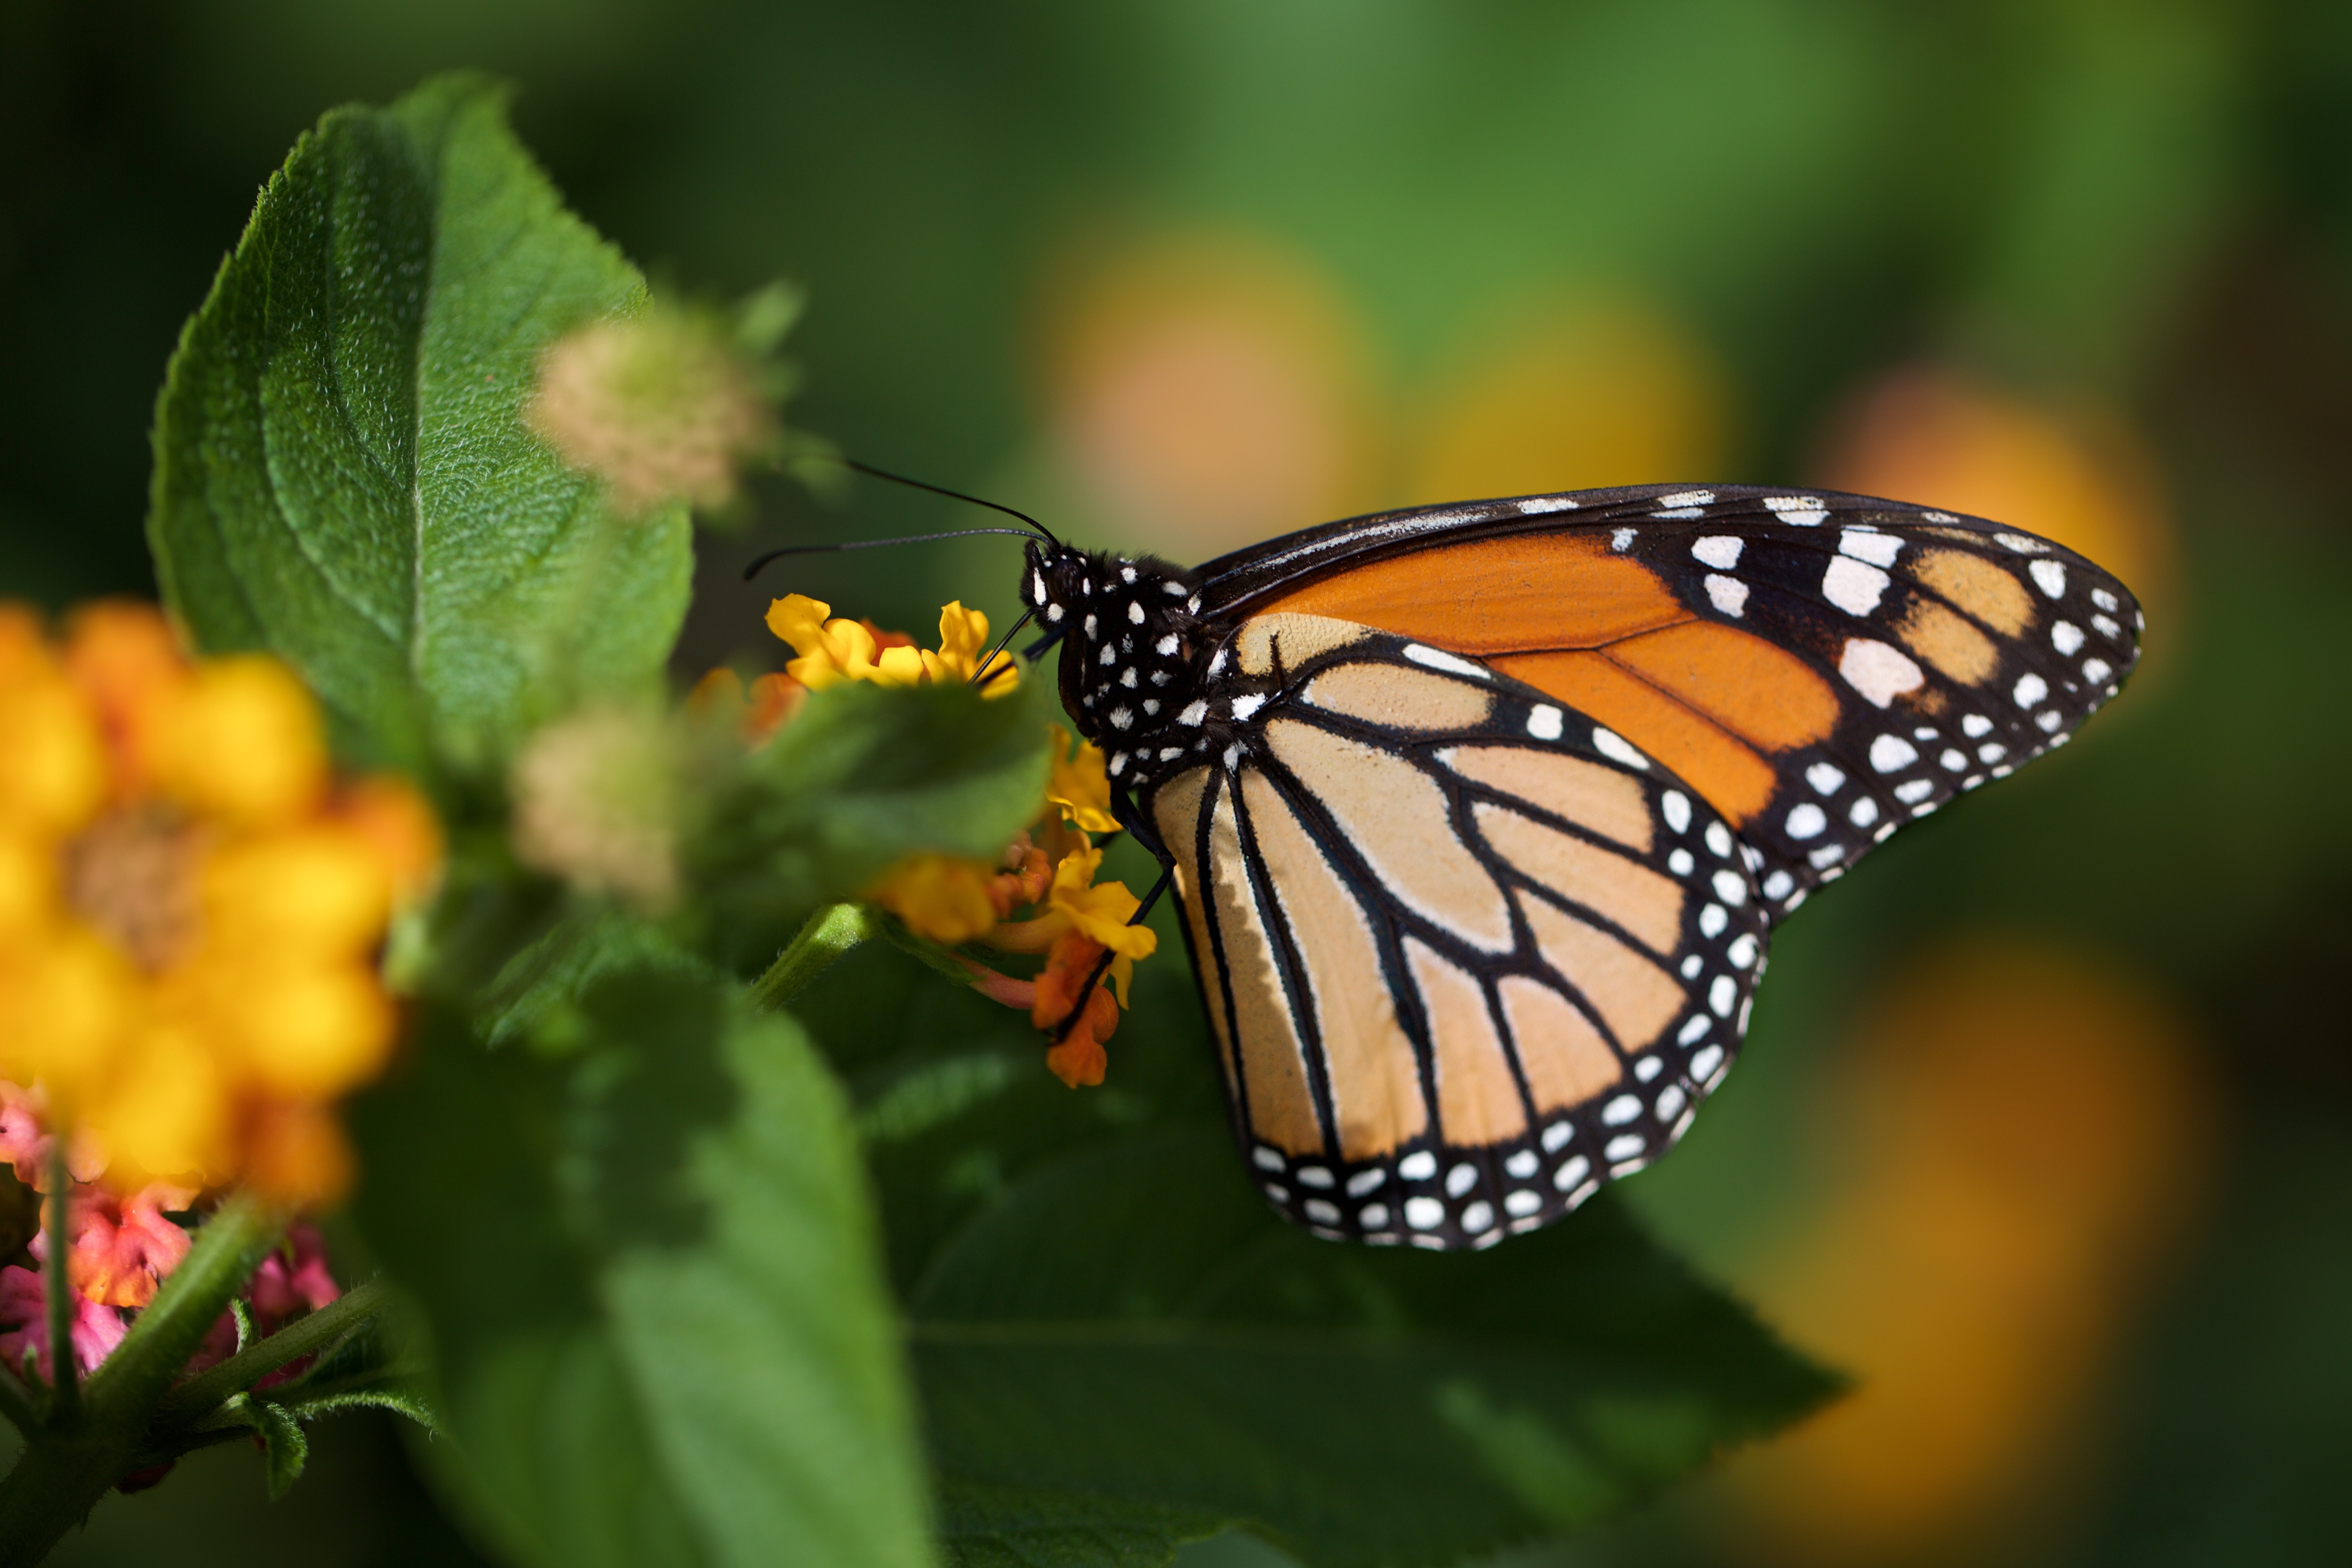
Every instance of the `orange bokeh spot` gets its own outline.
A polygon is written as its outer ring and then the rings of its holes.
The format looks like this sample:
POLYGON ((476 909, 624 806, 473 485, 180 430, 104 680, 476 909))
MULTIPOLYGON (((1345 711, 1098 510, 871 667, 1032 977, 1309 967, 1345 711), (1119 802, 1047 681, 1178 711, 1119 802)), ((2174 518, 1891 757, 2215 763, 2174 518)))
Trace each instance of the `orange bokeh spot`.
POLYGON ((1747 1283, 1768 1318, 1796 1342, 1856 1375, 1856 1391, 1787 1438, 1746 1458, 1731 1475, 1740 1538, 1770 1557, 1803 1562, 1882 1560, 1969 1538, 2030 1504, 2064 1455, 2071 1425, 2160 1246, 2177 1232, 2198 1186, 2200 1090, 2177 1016, 2145 983, 2015 941, 1956 943, 1899 973, 1868 1014, 1821 1134, 1839 1185, 1807 1229, 1747 1283))
POLYGON ((1360 334, 1337 288, 1306 259, 1264 240, 1194 236, 1143 247, 1050 287, 1046 332, 1047 389, 1059 443, 1086 489, 1144 542, 1197 559, 1370 505, 1379 490, 1370 376, 1360 334))
POLYGON ((1821 482, 1833 488, 1984 517, 2043 535, 2093 560, 2120 578, 2147 607, 2152 631, 2160 626, 2176 585, 2172 531, 2158 464, 2142 441, 2116 416, 2103 410, 2043 406, 1937 368, 1910 368, 1892 373, 1861 393, 1841 417, 1820 468, 1821 482))

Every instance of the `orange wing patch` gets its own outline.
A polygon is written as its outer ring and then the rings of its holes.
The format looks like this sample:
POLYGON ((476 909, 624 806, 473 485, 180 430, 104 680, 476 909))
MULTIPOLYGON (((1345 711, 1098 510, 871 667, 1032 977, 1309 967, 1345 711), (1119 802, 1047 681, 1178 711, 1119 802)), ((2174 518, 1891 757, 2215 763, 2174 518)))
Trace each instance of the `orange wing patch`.
POLYGON ((1759 636, 1715 622, 1694 622, 1617 642, 1605 650, 1606 656, 1754 745, 1770 751, 1792 750, 1827 739, 1841 713, 1838 697, 1826 680, 1798 657, 1759 636))
POLYGON ((1533 649, 1592 647, 1694 618, 1665 584, 1646 566, 1610 552, 1604 537, 1554 533, 1478 541, 1362 565, 1311 583, 1269 605, 1263 613, 1305 613, 1360 623, 1475 658, 1533 649))
MULTIPOLYGON (((1477 541, 1361 566, 1311 583, 1276 601, 1249 624, 1316 616, 1354 622, 1478 658, 1562 700, 1617 731, 1685 779, 1738 826, 1758 815, 1772 796, 1777 774, 1762 752, 1789 751, 1826 739, 1837 721, 1840 702, 1830 684, 1801 659, 1753 633, 1695 617, 1654 571, 1611 550, 1602 535, 1556 533, 1477 541)), ((1975 600, 1990 604, 2000 594, 1998 584, 1971 584, 1975 600)))

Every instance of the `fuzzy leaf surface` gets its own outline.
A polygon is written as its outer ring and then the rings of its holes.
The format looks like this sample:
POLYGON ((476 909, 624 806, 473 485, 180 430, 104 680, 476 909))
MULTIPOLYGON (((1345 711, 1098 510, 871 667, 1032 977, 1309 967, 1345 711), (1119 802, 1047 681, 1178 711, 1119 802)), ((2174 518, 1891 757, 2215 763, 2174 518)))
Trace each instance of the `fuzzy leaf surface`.
POLYGON ((422 1043, 408 1074, 363 1099, 354 1117, 371 1172, 358 1215, 369 1240, 424 1307, 438 1357, 434 1408, 455 1440, 440 1479, 466 1512, 519 1563, 751 1564, 788 1557, 861 1568, 914 1568, 930 1560, 925 1498, 896 1324, 881 1279, 870 1205, 843 1097, 789 1018, 751 1016, 737 988, 681 960, 622 968, 596 978, 553 1032, 489 1052, 454 1017, 422 1043))
POLYGON ((206 652, 264 647, 289 659, 324 700, 346 753, 421 771, 435 757, 461 766, 497 763, 529 728, 584 695, 634 692, 656 678, 684 613, 691 565, 690 529, 681 506, 627 521, 608 511, 599 482, 566 466, 523 422, 544 349, 573 327, 641 308, 644 280, 620 254, 570 212, 505 124, 503 89, 464 75, 436 79, 387 109, 351 106, 330 111, 267 184, 245 234, 183 335, 158 405, 150 533, 166 597, 206 652))

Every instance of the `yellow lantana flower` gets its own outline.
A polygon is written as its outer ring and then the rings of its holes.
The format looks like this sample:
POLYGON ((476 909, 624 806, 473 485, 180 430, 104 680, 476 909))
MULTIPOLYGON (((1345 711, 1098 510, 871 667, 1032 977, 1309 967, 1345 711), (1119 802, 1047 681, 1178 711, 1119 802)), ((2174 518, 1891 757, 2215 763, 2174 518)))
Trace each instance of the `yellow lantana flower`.
POLYGON ((951 856, 924 853, 898 863, 868 893, 869 900, 898 916, 911 931, 950 947, 983 936, 995 925, 1000 912, 990 892, 997 873, 984 863, 951 856))
POLYGON ((1111 810, 1106 760, 1101 749, 1090 742, 1079 742, 1074 757, 1071 753, 1071 733, 1057 724, 1048 727, 1053 741, 1051 771, 1046 794, 1047 801, 1060 807, 1066 821, 1088 834, 1115 832, 1119 826, 1111 810))
POLYGON ((1051 910, 1066 918, 1076 931, 1115 954, 1109 974, 1123 1007, 1127 1005, 1134 962, 1156 952, 1157 935, 1147 924, 1130 923, 1141 902, 1120 880, 1097 884, 1094 879, 1100 868, 1104 852, 1089 844, 1066 856, 1056 868, 1048 900, 1051 910))
POLYGON ((104 1158, 106 1184, 124 1192, 159 1179, 202 1190, 241 1179, 291 1201, 326 1199, 347 1182, 351 1159, 326 1106, 380 1070, 394 1041, 394 1011, 378 979, 374 955, 395 902, 419 895, 439 860, 438 829, 422 801, 396 780, 341 786, 331 773, 315 701, 284 665, 257 655, 190 663, 153 608, 116 603, 85 609, 55 647, 30 610, 0 605, 0 1079, 37 1090, 77 1139, 104 1158))
MULTIPOLYGON (((881 647, 872 628, 864 623, 831 616, 831 605, 794 593, 772 602, 765 622, 772 633, 793 647, 798 657, 787 664, 786 673, 814 691, 845 681, 867 681, 890 686, 971 681, 979 671, 990 632, 987 616, 954 602, 942 608, 940 624, 940 647, 936 651, 903 647, 881 647)), ((1018 666, 1002 652, 990 662, 982 690, 990 698, 1004 695, 1018 688, 1018 666)))

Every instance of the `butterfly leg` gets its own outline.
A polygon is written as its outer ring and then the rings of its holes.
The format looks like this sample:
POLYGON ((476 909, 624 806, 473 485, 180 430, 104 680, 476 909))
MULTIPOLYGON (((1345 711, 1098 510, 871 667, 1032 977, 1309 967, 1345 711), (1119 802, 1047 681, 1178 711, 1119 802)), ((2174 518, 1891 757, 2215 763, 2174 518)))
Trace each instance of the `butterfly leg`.
MULTIPOLYGON (((1072 1033, 1097 988, 1101 984, 1116 955, 1107 948, 1097 961, 1068 1014, 1055 1028, 1052 1043, 1058 1046, 1072 1033)), ((1160 875, 1142 898, 1135 912, 1127 923, 1130 926, 1141 924, 1171 883, 1173 872, 1173 862, 1163 858, 1160 875)))

